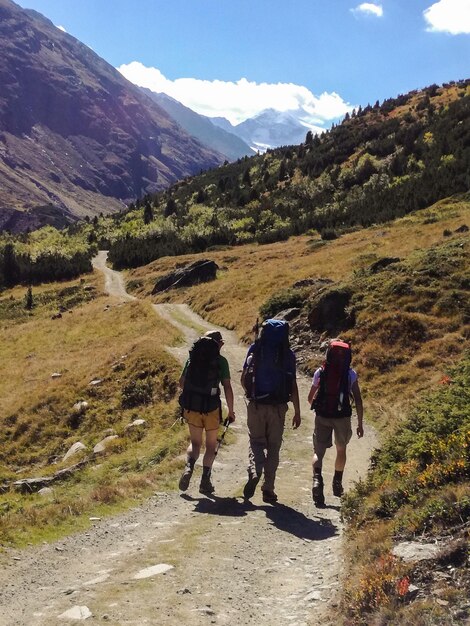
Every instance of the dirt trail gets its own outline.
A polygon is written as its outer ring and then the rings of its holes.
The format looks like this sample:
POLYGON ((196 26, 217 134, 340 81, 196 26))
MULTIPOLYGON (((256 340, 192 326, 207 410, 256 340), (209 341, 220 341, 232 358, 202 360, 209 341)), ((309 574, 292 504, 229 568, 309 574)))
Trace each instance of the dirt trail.
MULTIPOLYGON (((19 551, 9 551, 0 558, 0 625, 49 626, 66 623, 63 613, 77 606, 86 615, 85 606, 92 615, 88 623, 122 625, 225 625, 292 626, 328 624, 324 616, 330 604, 335 604, 342 566, 342 528, 339 517, 339 500, 330 495, 332 452, 325 458, 326 508, 317 511, 311 501, 311 448, 312 416, 305 402, 310 381, 301 376, 299 382, 304 422, 296 432, 290 429, 290 408, 276 486, 280 502, 274 506, 263 503, 258 491, 249 505, 240 497, 246 477, 247 438, 244 400, 238 380, 246 349, 239 344, 234 333, 221 329, 225 342, 223 351, 230 364, 236 400, 236 421, 232 428, 237 441, 220 449, 214 468, 215 497, 208 498, 198 494, 199 466, 187 493, 157 493, 143 505, 116 517, 98 520, 88 532, 74 535, 56 543, 19 551)), ((184 305, 155 305, 156 311, 180 328, 188 344, 205 329, 214 328, 184 305)), ((366 437, 351 442, 345 480, 346 487, 365 473, 375 440, 373 431, 366 427, 366 437)), ((101 253, 93 265, 105 273, 107 290, 112 297, 128 300, 121 276, 105 266, 105 254, 101 253)), ((181 361, 188 355, 186 345, 173 351, 181 361)))

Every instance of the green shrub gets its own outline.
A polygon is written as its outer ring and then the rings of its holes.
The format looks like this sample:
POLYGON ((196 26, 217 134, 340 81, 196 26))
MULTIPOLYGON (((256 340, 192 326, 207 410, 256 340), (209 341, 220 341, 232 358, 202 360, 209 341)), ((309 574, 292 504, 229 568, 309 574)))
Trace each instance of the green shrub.
POLYGON ((151 378, 149 377, 143 379, 138 379, 134 381, 130 381, 123 386, 121 403, 124 408, 131 408, 145 404, 149 404, 152 402, 153 394, 153 384, 151 378))
POLYGON ((272 317, 284 310, 295 307, 301 308, 305 302, 306 292, 304 289, 287 288, 274 294, 260 307, 260 315, 265 319, 272 317))

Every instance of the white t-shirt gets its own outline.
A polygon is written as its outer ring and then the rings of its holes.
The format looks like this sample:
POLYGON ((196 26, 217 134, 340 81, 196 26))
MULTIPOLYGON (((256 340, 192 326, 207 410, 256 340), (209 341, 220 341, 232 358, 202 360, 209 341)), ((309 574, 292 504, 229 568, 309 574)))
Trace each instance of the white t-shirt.
MULTIPOLYGON (((358 377, 356 371, 351 368, 349 370, 349 392, 351 392, 352 385, 358 380, 358 377)), ((312 384, 317 387, 319 386, 320 382, 320 373, 322 370, 322 368, 318 368, 315 372, 313 377, 312 384)))

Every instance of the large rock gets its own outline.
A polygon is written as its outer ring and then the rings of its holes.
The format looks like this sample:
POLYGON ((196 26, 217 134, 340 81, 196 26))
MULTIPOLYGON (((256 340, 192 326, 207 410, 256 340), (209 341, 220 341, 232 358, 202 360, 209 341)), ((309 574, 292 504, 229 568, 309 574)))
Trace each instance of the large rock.
POLYGON ((86 451, 86 447, 83 443, 79 442, 77 442, 72 445, 64 456, 62 461, 66 461, 70 458, 80 453, 84 453, 86 451))
POLYGON ((169 289, 178 287, 189 286, 203 282, 207 282, 215 279, 218 266, 214 261, 203 259, 194 262, 182 268, 180 268, 160 278, 156 283, 152 291, 152 294, 160 293, 169 289))
POLYGON ((355 323, 355 319, 354 312, 349 310, 348 306, 352 295, 351 291, 345 288, 339 288, 335 289, 331 289, 318 295, 312 302, 308 316, 308 321, 310 326, 313 331, 321 332, 327 332, 330 336, 353 327, 355 323))

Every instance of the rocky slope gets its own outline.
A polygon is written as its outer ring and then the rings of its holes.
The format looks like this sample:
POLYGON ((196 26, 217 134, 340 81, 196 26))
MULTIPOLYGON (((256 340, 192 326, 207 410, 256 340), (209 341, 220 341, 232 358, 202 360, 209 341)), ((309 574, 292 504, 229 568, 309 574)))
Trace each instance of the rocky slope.
POLYGON ((221 163, 223 156, 203 146, 173 121, 166 112, 84 44, 57 28, 48 20, 36 12, 22 9, 9 0, 0 0, 0 168, 0 227, 21 230, 26 223, 37 227, 38 215, 19 216, 16 211, 32 210, 40 206, 58 208, 65 221, 84 215, 119 209, 124 202, 148 192, 163 189, 172 182, 221 163))

